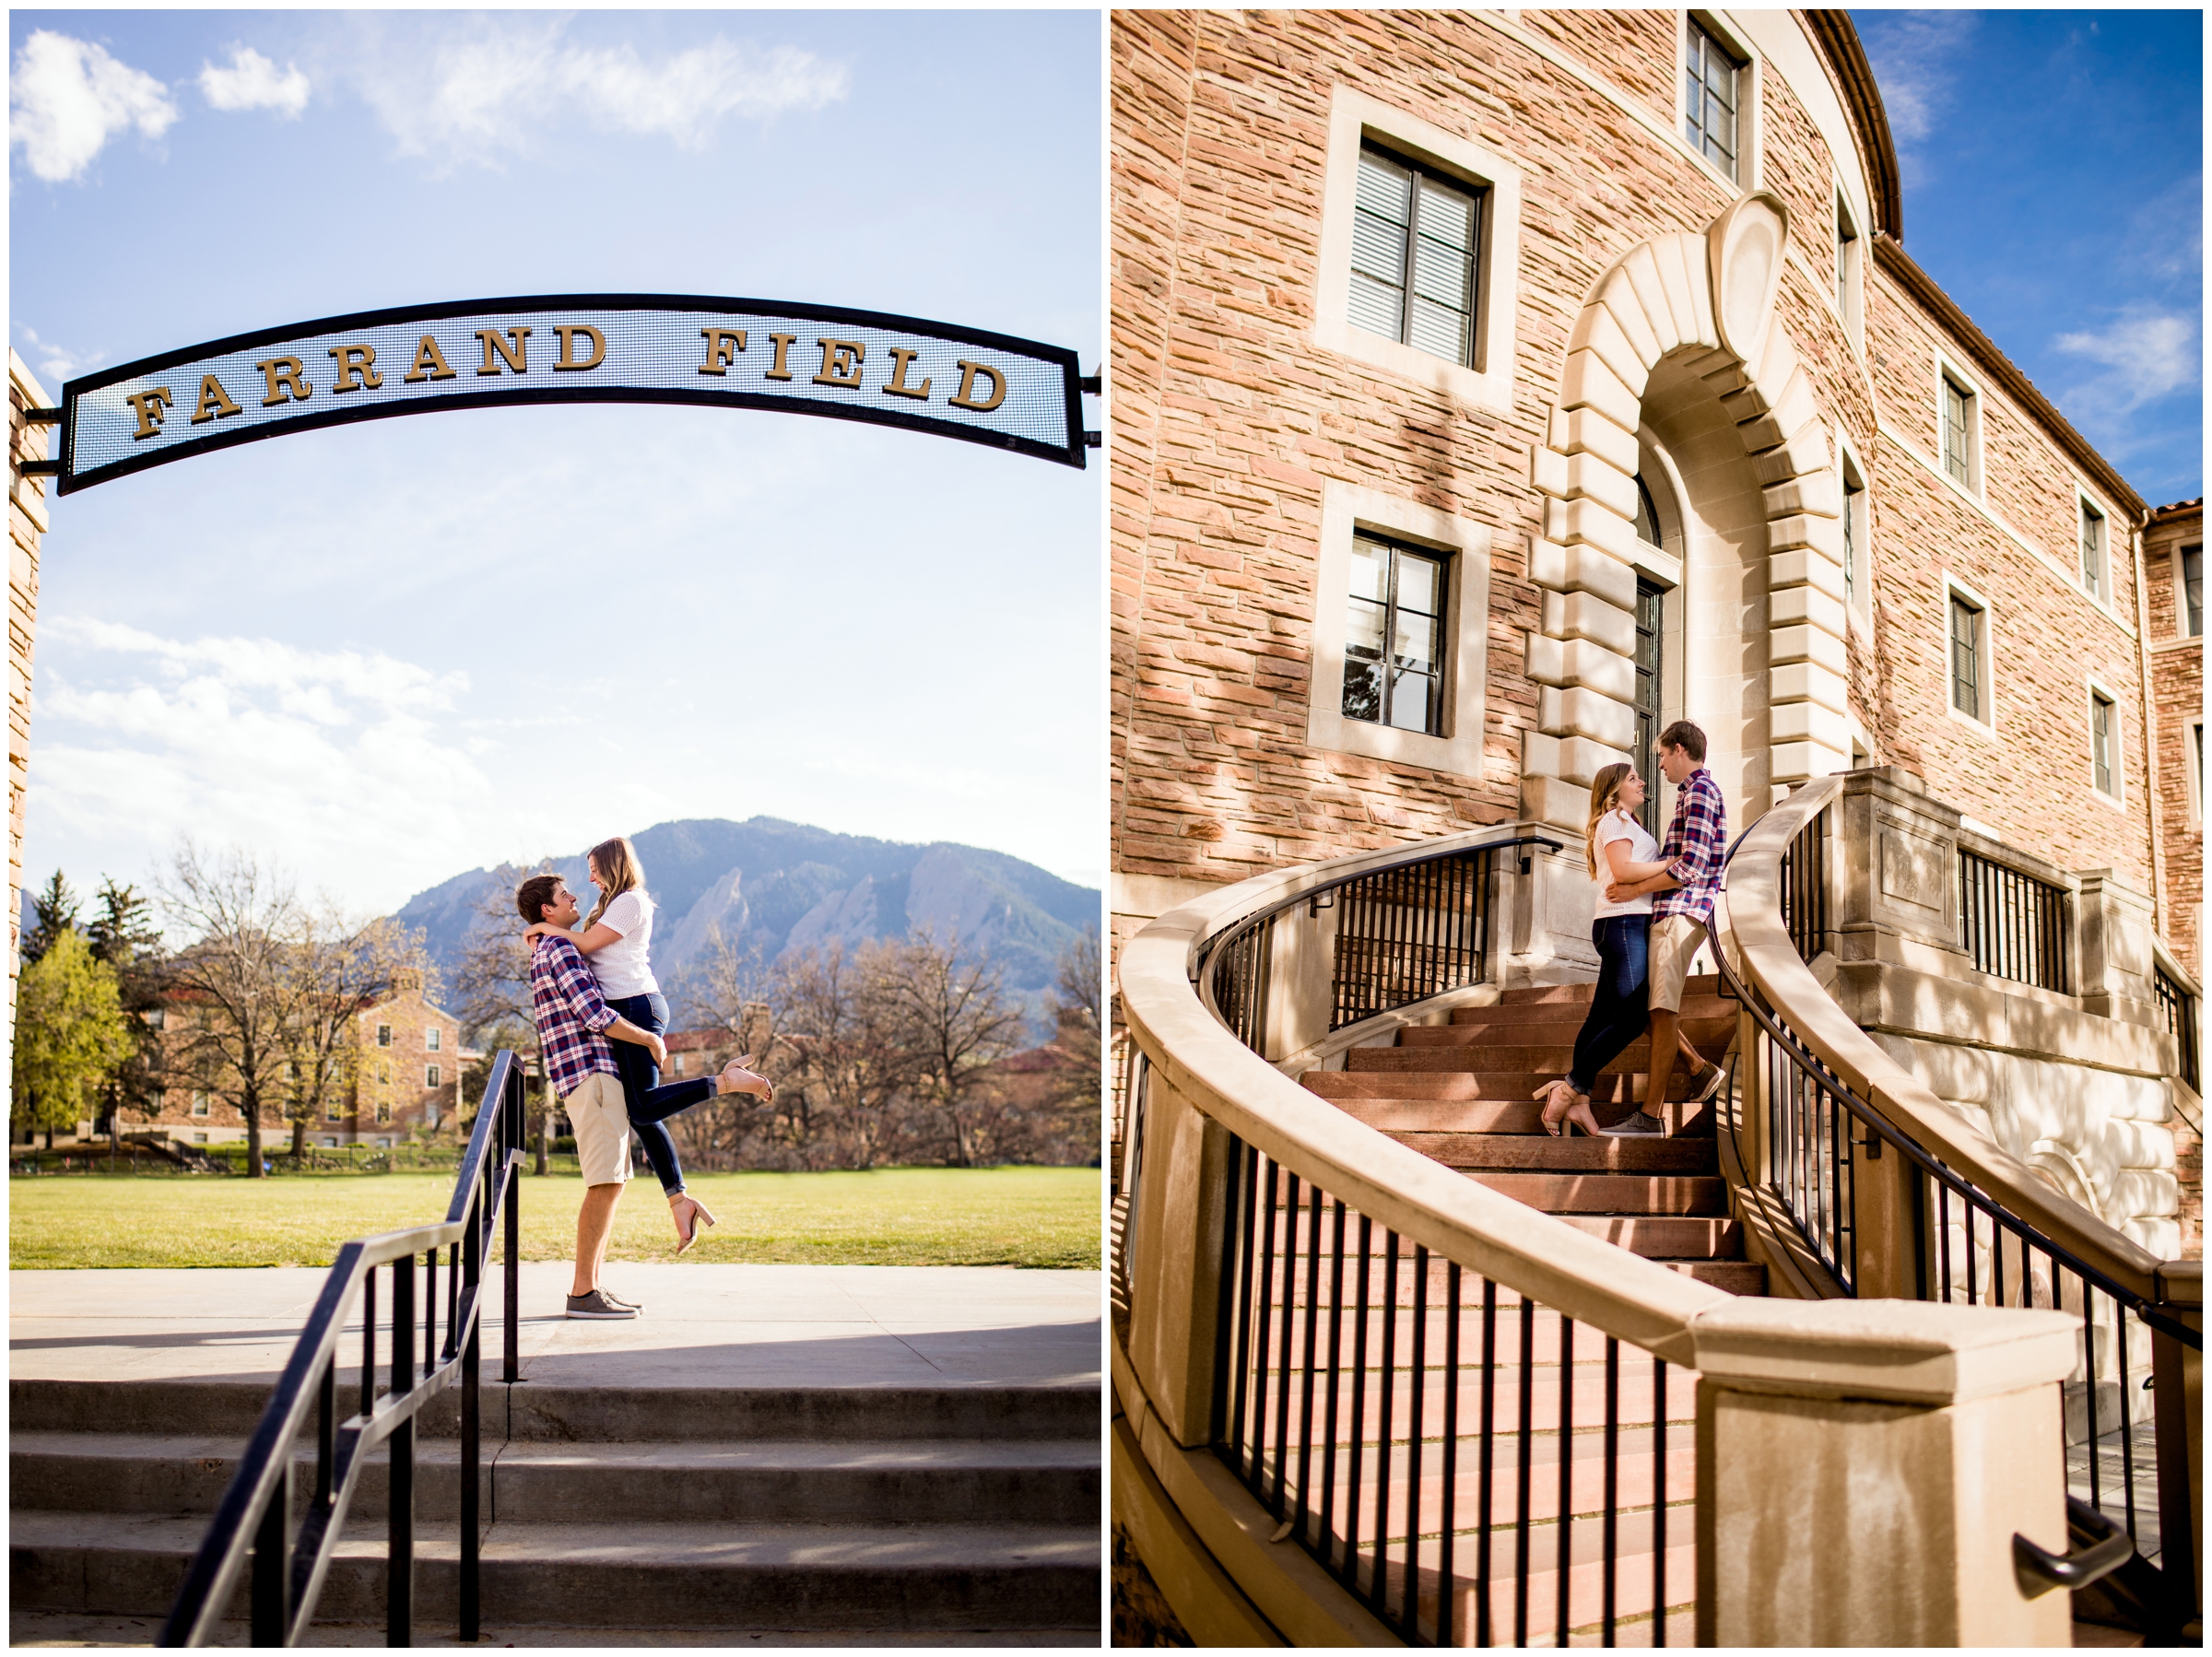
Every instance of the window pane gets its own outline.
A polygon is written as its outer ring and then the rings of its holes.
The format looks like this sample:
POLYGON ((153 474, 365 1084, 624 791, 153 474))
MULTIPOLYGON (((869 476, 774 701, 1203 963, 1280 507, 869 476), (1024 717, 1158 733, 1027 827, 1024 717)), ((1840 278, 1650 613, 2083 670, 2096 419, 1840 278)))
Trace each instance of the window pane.
POLYGON ((1355 214, 1352 269, 1394 289, 1403 285, 1406 237, 1405 228, 1388 223, 1362 210, 1355 214))
POLYGON ((1378 723, 1382 716, 1382 668, 1378 663, 1347 660, 1342 712, 1346 718, 1378 723))
POLYGON ((1389 594, 1388 567, 1390 548, 1355 537, 1352 552, 1349 592, 1352 597, 1376 605, 1386 604, 1389 594))
POLYGON ((1414 289, 1422 298, 1463 312, 1467 307, 1472 257, 1466 253, 1423 235, 1415 241, 1414 289))
POLYGON ((1389 723, 1397 728, 1419 732, 1432 732, 1435 728, 1433 721, 1435 676, 1400 668, 1394 671, 1389 723))
POLYGON ((2092 737, 2095 785, 2101 792, 2111 795, 2114 793, 2111 763, 2111 746, 2112 704, 2100 697, 2092 697, 2092 737))
POLYGON ((1953 706, 1971 718, 1981 719, 1978 674, 1979 613, 1963 600, 1954 597, 1951 602, 1953 706))
POLYGON ((1421 237, 1463 253, 1472 253, 1476 229, 1476 202, 1472 196, 1424 177, 1420 182, 1417 229, 1421 237))
POLYGON ((1436 623, 1434 619, 1401 609, 1396 615, 1393 655, 1397 664, 1425 671, 1432 670, 1436 664, 1436 623))
POLYGON ((1398 556, 1396 600, 1400 609, 1426 616, 1435 616, 1441 612, 1440 595, 1442 566, 1439 560, 1402 552, 1398 556))
POLYGON ((1460 311, 1446 309, 1418 296, 1414 300, 1407 342, 1422 351, 1465 365, 1469 358, 1469 319, 1460 311))
POLYGON ((2102 542, 2103 521, 2101 516, 2085 506, 2082 511, 2081 535, 2082 581, 2087 589, 2100 597, 2103 596, 2104 562, 2102 542))
POLYGON ((1347 658, 1380 659, 1383 652, 1383 641, 1387 612, 1384 606, 1353 599, 1348 605, 1347 651, 1347 658))
POLYGON ((1385 286, 1356 271, 1351 277, 1351 288, 1347 313, 1352 325, 1394 340, 1402 340, 1404 332, 1404 296, 1397 288, 1385 286))
POLYGON ((1412 174, 1410 170, 1371 149, 1361 149, 1357 202, 1360 209, 1401 227, 1408 222, 1412 174))
POLYGON ((2183 578, 2184 622, 2187 636, 2201 636, 2203 632, 2202 580, 2202 545, 2183 546, 2181 550, 2183 578))

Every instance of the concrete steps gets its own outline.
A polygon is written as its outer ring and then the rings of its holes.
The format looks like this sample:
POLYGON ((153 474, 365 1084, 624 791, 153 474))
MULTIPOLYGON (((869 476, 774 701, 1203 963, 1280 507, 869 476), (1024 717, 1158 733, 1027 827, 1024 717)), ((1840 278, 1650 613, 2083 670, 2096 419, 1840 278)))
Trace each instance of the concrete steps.
MULTIPOLYGON (((1095 1624, 1099 1594, 1100 1475, 1096 1386, 822 1387, 533 1387, 485 1386, 483 1613, 487 1626, 906 1632, 1085 1628, 1095 1624)), ((11 1606, 21 1611, 157 1617, 166 1613, 268 1389, 261 1381, 11 1383, 11 1606), (179 1433, 181 1393, 214 1431, 179 1433)), ((457 1612, 459 1444, 433 1435, 417 1451, 418 1621, 448 1624, 457 1612)), ((330 1622, 380 1623, 383 1609, 386 1459, 366 1464, 317 1616, 330 1622)), ((312 1491, 312 1446, 295 1447, 300 1503, 312 1491)), ((451 1430, 450 1407, 429 1423, 451 1430)), ((341 1369, 341 1407, 353 1404, 341 1369)), ((246 1615, 242 1590, 229 1614, 246 1615)))

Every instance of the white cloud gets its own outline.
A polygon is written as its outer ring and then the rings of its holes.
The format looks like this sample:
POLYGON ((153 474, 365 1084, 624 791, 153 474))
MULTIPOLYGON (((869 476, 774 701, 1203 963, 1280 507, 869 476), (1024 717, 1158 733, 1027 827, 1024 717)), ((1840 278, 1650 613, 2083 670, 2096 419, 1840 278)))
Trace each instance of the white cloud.
POLYGON ((1899 154, 1900 170, 1908 186, 1924 182, 1931 173, 1926 153, 1919 146, 1936 131, 1940 110, 1949 98, 1960 61, 1978 25, 1972 14, 1965 11, 1862 12, 1854 14, 1899 154))
POLYGON ((370 65, 360 88, 405 154, 430 159, 443 170, 469 163, 495 166, 501 156, 526 151, 538 128, 579 116, 599 130, 667 138, 683 149, 702 150, 724 116, 763 121, 788 111, 812 110, 847 96, 847 68, 793 47, 766 48, 723 39, 649 60, 631 46, 585 47, 568 43, 564 20, 532 29, 502 18, 495 31, 398 48, 430 73, 390 74, 370 65))
POLYGON ((2196 319, 2192 315, 2138 310, 2100 331, 2062 334, 2053 340, 2056 349, 2100 365, 2105 371, 2088 383, 2121 414, 2194 385, 2201 376, 2196 319))
POLYGON ((287 118, 299 118, 309 101, 311 88, 307 75, 289 64, 280 75, 274 63, 251 48, 241 44, 232 47, 232 62, 229 69, 204 63, 198 84, 208 103, 218 111, 231 112, 271 109, 287 118))
POLYGON ((17 54, 10 84, 10 148, 20 149, 35 176, 52 182, 78 178, 111 138, 134 126, 144 136, 158 139, 179 116, 163 83, 112 58, 101 46, 47 30, 31 33, 17 54))
MULTIPOLYGON (((29 325, 18 323, 15 325, 35 355, 35 366, 41 373, 56 382, 65 382, 99 365, 107 355, 104 351, 84 355, 52 341, 42 340, 29 325)), ((60 394, 60 386, 56 384, 46 388, 57 397, 60 394)))

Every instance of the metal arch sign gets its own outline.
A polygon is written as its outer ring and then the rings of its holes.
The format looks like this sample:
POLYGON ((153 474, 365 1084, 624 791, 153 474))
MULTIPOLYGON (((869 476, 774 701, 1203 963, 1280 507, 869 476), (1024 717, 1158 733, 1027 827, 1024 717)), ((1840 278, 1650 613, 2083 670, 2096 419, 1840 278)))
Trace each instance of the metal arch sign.
POLYGON ((59 456, 36 466, 57 476, 64 495, 157 465, 248 441, 365 419, 467 407, 559 402, 648 402, 770 409, 890 425, 998 447, 1081 468, 1086 464, 1079 366, 1073 351, 995 334, 865 311, 739 299, 658 295, 543 296, 416 306, 334 317, 208 342, 70 381, 64 387, 59 456))

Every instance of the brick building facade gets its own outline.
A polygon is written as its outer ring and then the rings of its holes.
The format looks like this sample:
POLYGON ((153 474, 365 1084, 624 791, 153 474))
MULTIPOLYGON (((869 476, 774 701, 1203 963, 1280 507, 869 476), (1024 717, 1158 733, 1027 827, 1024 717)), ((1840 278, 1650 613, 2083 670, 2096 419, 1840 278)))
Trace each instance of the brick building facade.
MULTIPOLYGON (((419 979, 404 975, 394 993, 355 1017, 348 1071, 307 1126, 311 1146, 389 1146, 411 1132, 448 1124, 460 1111, 464 1061, 479 1055, 463 1050, 459 1019, 424 999, 419 979)), ((144 1122, 124 1122, 125 1134, 152 1130, 185 1145, 240 1143, 247 1137, 243 1112, 218 1089, 180 1086, 164 1092, 159 1112, 144 1122)), ((264 1121, 264 1145, 274 1151, 289 1146, 290 1122, 264 1121)), ((189 1004, 179 999, 163 1011, 164 1028, 171 1031, 196 1016, 189 1004)))

